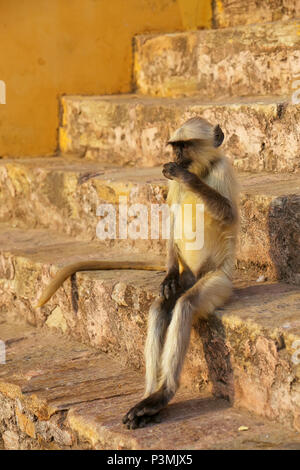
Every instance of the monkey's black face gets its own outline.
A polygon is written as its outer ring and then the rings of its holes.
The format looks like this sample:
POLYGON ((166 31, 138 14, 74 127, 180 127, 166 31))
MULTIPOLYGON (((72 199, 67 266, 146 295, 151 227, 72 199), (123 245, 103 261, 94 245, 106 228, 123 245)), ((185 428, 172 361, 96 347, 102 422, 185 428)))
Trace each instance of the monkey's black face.
POLYGON ((189 147, 189 143, 185 142, 178 142, 170 144, 172 145, 172 146, 175 157, 174 161, 180 166, 183 168, 188 168, 190 164, 192 161, 189 155, 188 149, 189 147))

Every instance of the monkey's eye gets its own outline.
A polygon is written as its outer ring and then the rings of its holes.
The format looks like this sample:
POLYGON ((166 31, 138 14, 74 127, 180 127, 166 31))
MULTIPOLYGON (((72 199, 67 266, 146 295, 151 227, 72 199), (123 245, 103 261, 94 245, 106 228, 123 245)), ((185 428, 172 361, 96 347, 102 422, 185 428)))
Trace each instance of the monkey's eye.
POLYGON ((183 141, 185 142, 181 142, 181 149, 185 149, 183 150, 190 149, 192 147, 193 143, 192 141, 183 141))

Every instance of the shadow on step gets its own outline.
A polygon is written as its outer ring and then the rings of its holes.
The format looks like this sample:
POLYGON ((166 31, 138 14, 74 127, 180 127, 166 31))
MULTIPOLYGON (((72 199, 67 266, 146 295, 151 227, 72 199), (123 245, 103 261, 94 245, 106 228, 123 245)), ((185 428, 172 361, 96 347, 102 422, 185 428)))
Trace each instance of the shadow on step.
POLYGON ((294 194, 295 195, 282 196, 273 200, 269 208, 268 221, 268 225, 270 249, 270 256, 275 267, 277 279, 283 279, 294 284, 300 285, 300 199, 300 195, 294 194))
POLYGON ((199 321, 195 328, 196 334, 202 342, 203 348, 208 370, 209 380, 212 384, 212 391, 214 396, 224 398, 233 404, 234 400, 234 385, 233 370, 230 357, 230 352, 226 343, 226 336, 224 327, 222 321, 214 315, 207 321, 199 321))
POLYGON ((160 417, 164 422, 171 421, 173 422, 184 421, 187 419, 196 418, 230 408, 231 406, 226 400, 222 399, 217 399, 213 397, 201 397, 188 400, 184 400, 176 403, 169 404, 167 408, 161 411, 160 417))
MULTIPOLYGON (((245 306, 249 304, 253 304, 253 298, 264 300, 271 300, 275 297, 280 297, 280 295, 285 293, 289 291, 293 291, 297 289, 295 286, 289 285, 285 283, 281 283, 274 281, 274 283, 268 284, 263 283, 263 284, 258 283, 245 287, 239 288, 235 288, 233 293, 232 302, 238 303, 245 306)), ((225 306, 230 308, 230 302, 225 306)))

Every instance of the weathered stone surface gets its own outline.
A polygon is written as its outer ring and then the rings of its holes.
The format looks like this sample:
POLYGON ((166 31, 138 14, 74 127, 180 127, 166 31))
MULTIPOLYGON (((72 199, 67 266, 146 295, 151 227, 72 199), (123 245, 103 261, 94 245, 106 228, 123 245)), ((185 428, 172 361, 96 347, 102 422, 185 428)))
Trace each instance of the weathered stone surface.
POLYGON ((263 0, 265 1, 249 0, 246 2, 242 2, 239 0, 218 0, 214 2, 213 18, 214 26, 223 28, 254 23, 258 23, 288 19, 289 18, 296 18, 300 16, 300 5, 298 0, 263 0))
MULTIPOLYGON (((97 214, 97 208, 102 204, 112 204, 116 210, 117 221, 118 223, 118 205, 121 197, 125 198, 129 207, 136 203, 148 205, 165 203, 167 188, 165 179, 161 176, 161 169, 140 169, 136 170, 108 167, 100 163, 54 157, 50 159, 22 160, 7 160, 0 162, 0 221, 9 223, 19 227, 44 228, 71 236, 76 240, 96 242, 94 247, 101 255, 103 245, 111 249, 115 244, 115 239, 108 239, 100 246, 96 231, 100 218, 97 214)), ((144 240, 126 240, 119 240, 121 247, 140 252, 145 250, 144 240)), ((164 248, 159 241, 149 239, 146 247, 157 253, 161 253, 164 248)), ((48 239, 45 234, 43 240, 48 239)))
MULTIPOLYGON (((47 246, 53 245, 51 249, 55 256, 64 250, 65 260, 76 251, 80 258, 111 258, 120 256, 121 249, 126 259, 126 252, 143 254, 147 252, 164 257, 166 252, 166 242, 161 237, 157 240, 151 238, 151 204, 164 204, 167 191, 167 184, 161 173, 161 168, 109 168, 94 162, 77 161, 73 159, 53 158, 48 160, 22 161, 3 160, 0 164, 1 191, 0 196, 0 220, 21 228, 36 227, 50 230, 50 232, 15 231, 11 232, 0 228, 0 240, 3 247, 18 249, 23 248, 26 235, 28 249, 32 249, 33 237, 35 247, 43 244, 47 246), (129 207, 133 204, 144 204, 148 212, 149 220, 148 239, 108 239, 102 242, 97 238, 96 229, 100 218, 97 214, 97 208, 100 204, 109 203, 115 206, 118 226, 118 205, 120 197, 125 197, 129 207), (54 236, 55 231, 75 238, 54 236)), ((300 262, 299 222, 300 206, 300 176, 286 174, 274 175, 266 173, 256 174, 238 173, 241 189, 241 225, 237 256, 238 264, 247 267, 252 267, 271 278, 281 278, 299 284, 300 262)), ((6 262, 7 277, 13 268, 6 262)))
POLYGON ((19 438, 18 434, 12 431, 5 431, 2 435, 3 442, 6 450, 18 450, 19 448, 19 438))
POLYGON ((237 251, 237 260, 247 266, 252 264, 260 267, 262 271, 266 270, 266 274, 271 278, 284 279, 290 282, 300 285, 300 235, 300 200, 299 193, 300 185, 296 178, 294 187, 291 180, 290 193, 287 188, 289 184, 283 175, 277 178, 260 175, 251 175, 245 180, 240 202, 241 218, 239 241, 237 251))
MULTIPOLYGON (((268 283, 257 284, 255 281, 249 284, 237 282, 234 296, 229 304, 208 322, 202 322, 193 329, 190 346, 181 381, 190 390, 210 389, 217 396, 226 397, 232 402, 264 416, 281 420, 299 429, 300 409, 300 372, 297 363, 297 341, 300 337, 299 309, 300 297, 299 289, 286 284, 268 283)), ((139 369, 143 367, 143 351, 146 333, 147 313, 163 277, 162 273, 139 271, 101 271, 77 274, 75 282, 66 281, 44 308, 36 310, 32 307, 57 267, 54 256, 50 248, 42 250, 40 260, 38 254, 7 255, 2 261, 4 268, 7 259, 14 267, 14 271, 8 280, 2 273, 0 281, 1 308, 13 317, 13 311, 35 325, 43 326, 53 312, 60 308, 60 318, 66 326, 65 333, 116 358, 121 367, 129 365, 139 369), (77 301, 74 305, 75 292, 77 301)), ((28 407, 44 419, 49 419, 56 410, 64 410, 67 404, 76 402, 79 396, 92 396, 96 393, 102 393, 98 387, 102 379, 94 376, 94 385, 73 387, 71 391, 63 387, 46 393, 52 399, 46 404, 46 396, 41 392, 33 403, 28 397, 28 407)), ((0 374, 0 390, 14 399, 21 397, 21 377, 16 372, 14 385, 2 385, 0 374)), ((37 376, 31 380, 32 387, 25 391, 40 390, 44 379, 37 376)), ((128 381, 126 387, 132 390, 128 381)), ((52 380, 57 381, 54 373, 52 380)), ((60 331, 60 325, 55 328, 60 331)), ((66 369, 64 373, 67 381, 66 369)))
MULTIPOLYGON (((259 414, 273 418, 283 418, 298 427, 300 412, 299 366, 292 362, 292 357, 295 352, 295 340, 300 337, 298 314, 300 303, 299 291, 285 286, 270 284, 237 290, 231 303, 208 324, 201 324, 193 330, 191 343, 181 382, 193 390, 209 387, 216 395, 228 398, 240 406, 245 406, 259 414)), ((150 304, 158 290, 158 286, 162 279, 161 275, 148 273, 124 272, 108 273, 101 272, 78 276, 79 305, 77 313, 64 310, 71 334, 75 334, 79 339, 115 356, 122 363, 139 368, 143 366, 143 350, 145 339, 147 315, 150 304), (115 301, 112 295, 117 281, 126 284, 126 306, 115 301)), ((44 310, 49 311, 58 303, 66 302, 65 293, 60 292, 44 310)), ((68 298, 72 294, 68 288, 68 298)))
POLYGON ((128 371, 126 375, 120 366, 92 349, 71 340, 67 341, 60 336, 55 335, 48 330, 35 329, 16 322, 5 322, 4 316, 0 314, 0 335, 6 346, 6 364, 0 366, 0 433, 2 433, 5 449, 58 448, 75 448, 79 446, 75 433, 65 424, 66 413, 75 404, 86 402, 97 399, 105 399, 118 395, 125 395, 141 390, 141 386, 135 382, 141 378, 134 372, 128 371), (18 390, 18 394, 14 394, 11 390, 18 390))
POLYGON ((293 94, 292 83, 298 77, 300 66, 300 39, 299 34, 300 20, 293 20, 285 22, 281 21, 272 23, 251 25, 217 30, 207 30, 192 32, 137 36, 135 42, 135 77, 137 90, 146 95, 170 97, 195 94, 202 99, 223 99, 227 97, 277 95, 289 95, 293 94))
POLYGON ((7 345, 7 363, 0 368, 0 432, 5 449, 228 449, 300 449, 299 435, 286 427, 231 407, 227 400, 211 397, 207 392, 197 393, 181 389, 174 400, 162 414, 162 422, 144 429, 129 431, 121 423, 121 416, 141 397, 144 377, 128 369, 123 369, 119 362, 111 360, 107 356, 79 343, 44 329, 35 329, 21 323, 8 321, 0 313, 1 336, 7 345), (29 405, 33 402, 43 404, 49 415, 41 415, 29 405), (19 388, 19 397, 14 396, 8 391, 14 387, 19 388), (247 431, 240 431, 242 425, 247 431))
POLYGON ((21 407, 17 405, 15 410, 17 422, 19 427, 22 432, 26 434, 30 437, 34 438, 36 437, 35 426, 33 420, 29 418, 26 414, 22 412, 22 409, 20 410, 21 407))
POLYGON ((197 98, 185 98, 177 99, 140 97, 133 95, 123 95, 121 96, 99 97, 70 96, 62 98, 63 108, 63 121, 60 130, 60 145, 63 152, 79 152, 87 158, 112 164, 136 166, 142 167, 160 165, 170 160, 171 149, 165 145, 172 132, 187 119, 196 115, 201 116, 214 124, 220 124, 225 135, 223 147, 225 153, 233 162, 234 166, 240 170, 257 172, 262 171, 282 172, 299 171, 300 167, 299 153, 300 141, 300 106, 291 104, 291 95, 286 98, 257 98, 253 100, 242 98, 215 103, 202 101, 197 98))
POLYGON ((67 324, 60 307, 56 307, 51 313, 47 319, 46 321, 46 325, 51 328, 56 328, 60 329, 63 333, 66 332, 67 328, 67 324))
MULTIPOLYGON (((220 399, 214 399, 204 394, 187 394, 179 392, 167 409, 162 414, 162 422, 157 425, 133 431, 126 431, 115 415, 122 415, 124 408, 124 398, 120 397, 114 398, 109 403, 104 401, 83 405, 69 412, 68 421, 72 427, 82 439, 86 439, 93 448, 112 448, 120 450, 133 449, 195 449, 253 449, 300 448, 300 441, 298 435, 282 430, 278 425, 267 422, 238 410, 229 407, 227 401, 220 399), (244 432, 238 430, 242 424, 249 429, 244 432), (99 413, 102 418, 101 423, 96 417, 99 413)), ((127 398, 126 407, 133 406, 141 396, 135 395, 127 398)))

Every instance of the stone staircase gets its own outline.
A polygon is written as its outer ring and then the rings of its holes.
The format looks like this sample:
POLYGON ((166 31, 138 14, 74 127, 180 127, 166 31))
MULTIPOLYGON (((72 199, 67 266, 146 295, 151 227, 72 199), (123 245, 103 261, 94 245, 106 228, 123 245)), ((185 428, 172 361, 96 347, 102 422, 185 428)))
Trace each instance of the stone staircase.
POLYGON ((258 8, 251 12, 257 24, 229 28, 247 22, 249 4, 226 0, 215 3, 215 25, 221 29, 135 37, 134 58, 135 94, 115 96, 62 96, 59 134, 60 155, 35 159, 0 159, 0 299, 0 338, 6 345, 6 364, 0 365, 0 432, 6 449, 88 449, 283 449, 300 448, 300 367, 297 354, 300 338, 300 152, 300 106, 291 103, 292 83, 300 69, 300 28, 297 2, 286 2, 284 7, 270 0, 269 17, 258 8), (166 248, 164 240, 99 240, 96 235, 98 206, 105 203, 116 204, 125 196, 129 204, 145 204, 149 212, 152 204, 164 204, 168 185, 161 173, 161 165, 171 158, 165 143, 172 130, 195 114, 221 126, 225 134, 224 149, 236 168, 241 188, 241 226, 237 256, 235 290, 232 300, 212 318, 194 328, 178 394, 164 413, 162 422, 144 429, 129 431, 121 424, 121 419, 131 404, 141 397, 143 385, 143 354, 148 310, 163 277, 163 273, 140 271, 100 271, 79 273, 64 284, 44 308, 33 308, 43 288, 61 265, 87 259, 142 260, 164 264, 166 248))
MULTIPOLYGON (((1 419, 0 428, 5 449, 134 449, 176 449, 180 450, 215 449, 299 449, 300 442, 298 433, 273 421, 233 407, 226 399, 214 397, 207 391, 194 391, 181 389, 167 409, 163 411, 162 422, 153 426, 131 431, 125 429, 119 417, 141 397, 143 386, 142 376, 97 350, 45 328, 39 329, 13 321, 0 314, 1 335, 8 348, 8 358, 6 366, 0 369, 0 401, 1 419)), ((18 311, 11 310, 9 314, 19 316, 18 311)))

